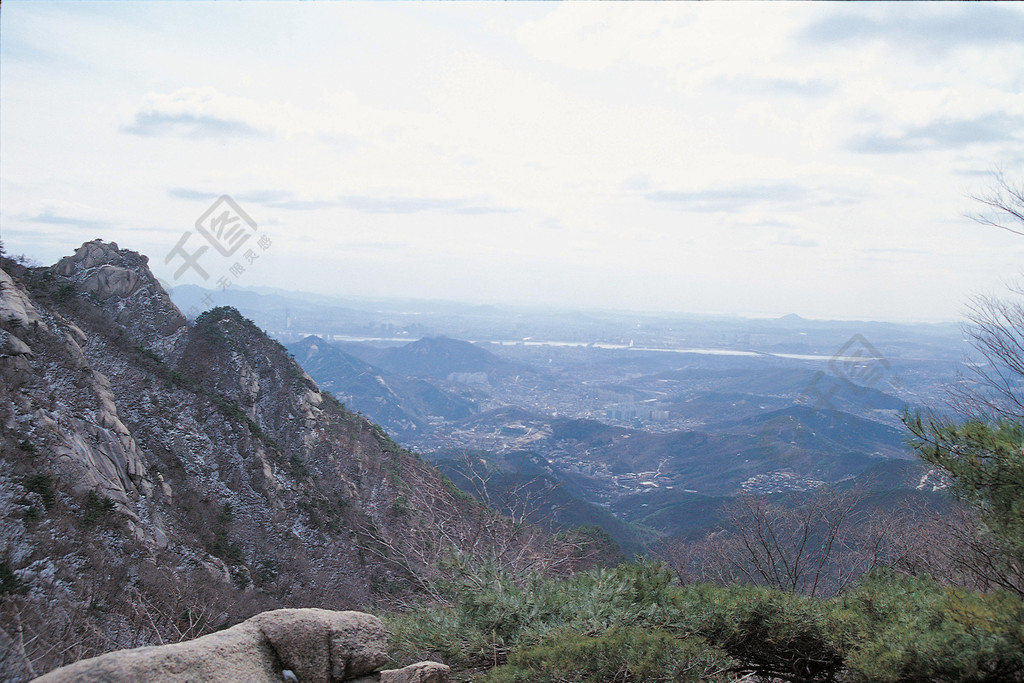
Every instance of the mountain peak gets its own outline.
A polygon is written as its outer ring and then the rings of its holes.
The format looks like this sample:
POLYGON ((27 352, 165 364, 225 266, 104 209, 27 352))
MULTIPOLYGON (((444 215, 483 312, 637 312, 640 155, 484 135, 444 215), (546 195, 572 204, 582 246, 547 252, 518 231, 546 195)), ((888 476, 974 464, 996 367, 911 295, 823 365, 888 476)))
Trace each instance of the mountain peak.
POLYGON ((488 351, 467 341, 455 339, 445 336, 423 338, 401 347, 390 349, 379 359, 380 366, 388 370, 411 375, 431 377, 445 379, 453 373, 470 373, 481 372, 489 374, 507 369, 509 364, 488 351))
POLYGON ((111 319, 143 339, 148 344, 161 348, 160 339, 173 335, 188 326, 186 318, 172 301, 148 266, 149 258, 129 249, 120 249, 115 242, 107 242, 97 239, 82 244, 73 255, 61 259, 53 268, 57 275, 67 279, 78 290, 94 299, 111 319))

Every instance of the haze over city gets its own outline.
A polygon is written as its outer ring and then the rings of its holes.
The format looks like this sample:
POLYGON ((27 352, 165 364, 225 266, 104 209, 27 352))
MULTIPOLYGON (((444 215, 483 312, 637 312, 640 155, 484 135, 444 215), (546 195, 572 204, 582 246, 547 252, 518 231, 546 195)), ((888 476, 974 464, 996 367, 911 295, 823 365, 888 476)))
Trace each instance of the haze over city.
POLYGON ((152 269, 169 285, 275 287, 356 297, 390 297, 716 314, 883 320, 955 320, 973 294, 1002 292, 1024 258, 1024 238, 975 223, 964 215, 980 208, 970 197, 992 188, 994 170, 1019 183, 1024 167, 1024 7, 1017 3, 897 5, 657 4, 70 3, 7 2, 2 17, 0 132, 0 223, 5 250, 49 265, 96 236, 150 256, 152 269), (171 253, 213 202, 230 195, 254 222, 259 238, 231 257, 206 253, 206 280, 171 253))

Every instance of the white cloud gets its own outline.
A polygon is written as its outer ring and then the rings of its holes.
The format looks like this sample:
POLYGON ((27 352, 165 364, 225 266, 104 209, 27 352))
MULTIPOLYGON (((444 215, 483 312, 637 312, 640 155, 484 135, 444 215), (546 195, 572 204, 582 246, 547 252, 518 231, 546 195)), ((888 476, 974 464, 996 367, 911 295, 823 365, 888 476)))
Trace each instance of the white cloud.
POLYGON ((548 301, 697 310, 787 310, 816 315, 879 316, 952 317, 961 301, 1005 265, 1011 237, 965 227, 966 195, 985 186, 979 170, 1020 163, 1024 98, 1024 46, 1008 30, 980 40, 995 18, 1013 26, 1018 8, 730 3, 561 4, 183 3, 14 3, 4 11, 0 145, 5 239, 15 251, 31 251, 33 231, 47 236, 39 260, 55 260, 98 231, 129 238, 132 247, 160 256, 217 196, 230 193, 276 241, 267 284, 303 281, 330 291, 548 301), (943 272, 937 295, 896 296, 943 272), (940 50, 958 21, 970 26, 968 33, 940 50), (961 267, 947 273, 953 255, 961 255, 961 267))

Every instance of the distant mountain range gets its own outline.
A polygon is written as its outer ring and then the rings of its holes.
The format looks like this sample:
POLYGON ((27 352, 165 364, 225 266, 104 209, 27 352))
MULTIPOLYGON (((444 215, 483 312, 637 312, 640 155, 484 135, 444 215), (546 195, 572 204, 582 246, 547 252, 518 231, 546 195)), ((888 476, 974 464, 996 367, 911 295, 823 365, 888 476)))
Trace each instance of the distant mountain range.
MULTIPOLYGON (((425 380, 383 369, 345 351, 339 346, 315 337, 310 337, 286 347, 307 371, 316 376, 320 385, 343 401, 349 408, 366 414, 398 437, 426 429, 432 416, 451 421, 467 418, 476 412, 475 404, 453 392, 444 390, 425 380)), ((416 367, 425 365, 427 370, 438 367, 429 354, 416 353, 403 354, 401 349, 386 349, 376 353, 366 353, 388 367, 416 367)))
MULTIPOLYGON (((822 484, 859 482, 884 490, 890 485, 913 496, 925 473, 906 451, 899 413, 906 407, 939 405, 942 385, 953 377, 964 350, 958 326, 808 320, 794 313, 766 321, 622 313, 557 313, 446 304, 376 303, 309 301, 286 293, 264 292, 257 297, 245 294, 255 314, 289 315, 276 332, 287 340, 306 327, 320 328, 331 334, 288 341, 288 348, 311 375, 346 404, 386 427, 396 440, 425 452, 458 482, 446 451, 475 451, 507 466, 507 458, 536 459, 544 481, 556 483, 560 502, 556 525, 595 521, 620 542, 666 533, 685 533, 714 523, 718 502, 746 491, 766 495, 809 491, 822 484)), ((504 465, 499 479, 506 485, 519 474, 504 465)))
POLYGON ((474 344, 444 336, 422 338, 401 346, 380 348, 360 344, 342 345, 341 349, 349 349, 350 353, 391 373, 438 379, 449 379, 453 375, 485 374, 487 380, 520 372, 533 372, 528 367, 505 360, 474 344))

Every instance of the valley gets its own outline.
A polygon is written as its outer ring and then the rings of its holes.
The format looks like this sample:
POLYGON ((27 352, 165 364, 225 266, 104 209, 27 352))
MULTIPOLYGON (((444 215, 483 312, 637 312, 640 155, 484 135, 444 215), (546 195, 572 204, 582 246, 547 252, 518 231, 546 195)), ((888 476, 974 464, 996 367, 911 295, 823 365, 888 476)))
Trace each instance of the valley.
MULTIPOLYGON (((452 463, 479 457, 507 475, 551 481, 567 496, 549 516, 562 528, 589 518, 608 531, 620 523, 640 523, 648 533, 673 535, 715 525, 717 502, 743 493, 774 494, 809 492, 824 485, 855 486, 875 491, 932 490, 936 485, 906 448, 901 412, 944 404, 946 387, 963 372, 964 346, 957 326, 807 320, 794 315, 771 320, 717 319, 617 312, 589 313, 522 311, 402 302, 391 305, 319 300, 314 307, 293 293, 237 291, 221 293, 281 341, 320 386, 385 428, 398 443, 431 459, 456 480, 452 463)), ((622 543, 637 534, 619 527, 612 535, 622 543)))

